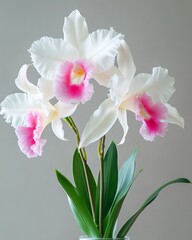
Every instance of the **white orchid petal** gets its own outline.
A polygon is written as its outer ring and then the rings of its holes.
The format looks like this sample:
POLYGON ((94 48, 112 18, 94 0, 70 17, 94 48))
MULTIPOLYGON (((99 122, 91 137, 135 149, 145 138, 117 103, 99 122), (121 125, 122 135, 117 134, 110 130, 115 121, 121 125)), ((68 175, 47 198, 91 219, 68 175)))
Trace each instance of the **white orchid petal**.
POLYGON ((173 86, 174 82, 174 78, 170 77, 168 74, 168 70, 160 67, 154 67, 151 75, 145 74, 139 74, 135 77, 130 86, 130 91, 129 95, 132 96, 136 94, 140 94, 145 93, 150 96, 153 100, 155 102, 160 101, 164 103, 166 103, 170 98, 173 93, 174 93, 175 89, 173 86))
POLYGON ((93 73, 93 78, 102 86, 109 87, 109 82, 112 76, 116 74, 117 75, 121 74, 120 73, 118 69, 116 68, 118 67, 112 66, 113 67, 108 70, 103 72, 97 72, 93 73))
POLYGON ((114 75, 110 80, 109 83, 109 89, 110 87, 109 93, 110 97, 113 102, 118 105, 119 104, 123 101, 129 89, 129 85, 128 81, 121 76, 114 75))
POLYGON ((12 126, 15 127, 26 124, 25 123, 25 117, 28 112, 34 112, 32 111, 40 112, 44 111, 44 114, 48 115, 50 110, 48 104, 37 101, 35 101, 33 97, 30 95, 23 93, 17 93, 7 96, 5 99, 1 104, 1 110, 0 114, 5 116, 4 117, 6 122, 11 123, 12 126))
POLYGON ((175 91, 175 88, 173 87, 175 80, 174 78, 168 75, 168 70, 160 67, 157 67, 153 68, 152 74, 149 80, 148 81, 148 86, 147 93, 153 98, 151 99, 155 99, 164 103, 168 102, 168 101, 172 95, 175 91))
POLYGON ((117 33, 111 28, 110 30, 106 30, 102 29, 103 30, 98 30, 89 35, 89 36, 85 42, 82 50, 86 59, 89 59, 95 68, 95 72, 100 72, 105 71, 111 68, 114 63, 115 58, 117 53, 117 50, 120 44, 120 42, 123 38, 122 34, 117 33))
POLYGON ((106 99, 93 114, 87 124, 82 134, 81 140, 79 146, 79 148, 84 147, 90 144, 91 143, 96 141, 106 134, 111 128, 114 124, 117 119, 118 115, 118 109, 115 107, 113 102, 109 99, 106 99))
POLYGON ((64 118, 72 115, 75 111, 78 105, 77 104, 73 104, 59 101, 54 105, 55 110, 57 111, 58 115, 60 118, 64 118))
POLYGON ((75 10, 67 17, 65 19, 63 28, 64 38, 65 41, 71 44, 78 49, 79 49, 83 42, 87 39, 88 35, 88 28, 84 17, 82 17, 78 10, 75 10))
POLYGON ((184 128, 184 121, 183 117, 180 116, 176 108, 175 108, 168 104, 164 105, 167 107, 168 113, 167 122, 170 123, 178 125, 184 128))
POLYGON ((119 109, 118 114, 118 119, 120 123, 123 128, 124 133, 122 138, 120 142, 119 143, 119 144, 123 144, 125 142, 125 138, 127 134, 129 127, 128 128, 127 118, 127 114, 126 110, 122 109, 119 109))
POLYGON ((67 43, 62 39, 56 39, 49 37, 42 37, 41 39, 34 42, 29 50, 31 54, 31 58, 34 65, 37 70, 42 77, 47 79, 54 80, 56 74, 61 63, 62 63, 67 60, 71 60, 77 57, 78 53, 76 49, 71 44, 67 43))
POLYGON ((121 43, 120 48, 119 46, 117 58, 118 67, 124 78, 126 78, 129 82, 132 81, 136 71, 136 69, 131 52, 128 46, 124 40, 122 40, 121 43))
POLYGON ((53 81, 47 79, 41 78, 39 78, 38 81, 38 85, 39 89, 41 92, 44 100, 47 101, 48 101, 54 97, 54 94, 53 81))
POLYGON ((52 121, 52 129, 55 135, 61 140, 67 141, 67 140, 64 136, 64 132, 62 120, 58 118, 56 120, 52 121))
POLYGON ((39 91, 38 87, 29 82, 27 78, 27 72, 29 65, 26 64, 22 66, 18 74, 18 76, 15 81, 17 87, 24 92, 35 96, 35 95, 37 96, 41 95, 40 91, 39 91))
POLYGON ((121 85, 119 83, 119 77, 116 75, 115 75, 110 79, 109 86, 109 94, 111 99, 115 104, 119 104, 121 100, 121 91, 119 91, 119 87, 121 87, 121 85))
POLYGON ((129 92, 129 96, 132 96, 143 93, 146 89, 145 88, 147 84, 149 77, 150 79, 150 74, 142 73, 137 75, 136 75, 130 85, 129 92))

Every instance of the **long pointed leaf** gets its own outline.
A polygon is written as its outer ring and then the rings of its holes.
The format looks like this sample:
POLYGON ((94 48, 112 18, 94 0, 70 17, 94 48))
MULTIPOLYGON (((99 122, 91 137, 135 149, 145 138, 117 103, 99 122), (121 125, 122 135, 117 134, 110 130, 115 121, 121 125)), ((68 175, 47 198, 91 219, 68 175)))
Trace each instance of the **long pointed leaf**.
MULTIPOLYGON (((114 229, 115 228, 118 218, 118 216, 120 212, 123 202, 125 198, 125 196, 117 202, 114 207, 110 213, 110 214, 107 215, 104 221, 105 231, 104 237, 111 237, 115 235, 113 235, 114 229)), ((137 174, 132 180, 130 184, 129 188, 130 190, 130 188, 138 176, 142 171, 141 169, 137 174)))
POLYGON ((119 172, 118 179, 118 186, 116 196, 112 206, 112 208, 108 215, 107 214, 106 218, 103 224, 107 226, 105 230, 104 237, 108 238, 112 237, 114 227, 118 217, 120 211, 124 200, 134 180, 133 177, 134 177, 135 165, 135 160, 138 150, 138 149, 134 151, 128 159, 122 166, 119 172), (107 224, 106 222, 107 220, 107 224))
POLYGON ((70 197, 68 197, 68 201, 73 214, 75 218, 79 225, 82 232, 89 236, 88 234, 90 234, 90 231, 89 226, 86 222, 85 218, 82 215, 80 210, 79 212, 79 210, 75 205, 73 201, 72 201, 70 197))
POLYGON ((90 213, 83 200, 78 192, 78 190, 72 185, 68 179, 57 170, 56 171, 57 178, 62 188, 64 189, 68 196, 70 205, 73 213, 82 231, 88 236, 95 237, 99 237, 100 235, 98 230, 94 222, 90 213))
POLYGON ((169 182, 163 185, 159 188, 151 195, 150 196, 144 203, 140 209, 127 221, 120 230, 118 234, 117 235, 118 238, 123 238, 128 232, 133 224, 136 220, 137 218, 144 209, 152 202, 153 202, 160 192, 163 189, 169 185, 176 183, 191 183, 188 179, 184 178, 180 178, 169 182))
POLYGON ((123 203, 123 200, 125 199, 122 199, 118 201, 111 212, 106 217, 104 221, 104 226, 106 226, 104 236, 104 238, 112 238, 113 232, 118 216, 123 203))
MULTIPOLYGON (((73 175, 76 187, 84 200, 86 205, 88 208, 90 213, 92 214, 90 200, 88 190, 87 183, 84 170, 83 164, 79 153, 77 149, 76 148, 73 158, 73 175)), ((95 201, 96 195, 96 184, 92 173, 89 167, 87 166, 89 181, 91 186, 93 198, 95 201)))
POLYGON ((134 176, 135 166, 135 159, 138 152, 138 149, 136 149, 131 155, 128 159, 129 160, 125 161, 121 168, 119 172, 118 183, 117 193, 115 201, 116 202, 122 198, 127 194, 129 187, 130 183, 132 180, 134 176))
POLYGON ((118 174, 117 155, 117 150, 116 146, 114 142, 112 142, 109 147, 106 153, 104 160, 104 210, 103 217, 105 217, 110 209, 115 197, 117 188, 118 180, 118 174))

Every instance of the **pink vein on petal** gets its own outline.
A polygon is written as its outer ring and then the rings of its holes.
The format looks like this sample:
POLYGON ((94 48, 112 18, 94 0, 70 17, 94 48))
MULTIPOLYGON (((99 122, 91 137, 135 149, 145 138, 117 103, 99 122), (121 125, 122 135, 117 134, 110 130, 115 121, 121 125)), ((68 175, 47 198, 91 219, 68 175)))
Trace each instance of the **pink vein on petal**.
POLYGON ((161 102, 153 103, 151 97, 145 94, 143 94, 136 97, 135 96, 136 115, 136 119, 143 122, 143 123, 140 129, 140 133, 144 138, 144 139, 149 141, 153 141, 156 135, 163 137, 165 135, 167 128, 167 124, 165 121, 167 117, 167 108, 161 102))
POLYGON ((67 61, 63 63, 60 67, 54 83, 55 95, 57 99, 64 102, 79 103, 79 102, 84 103, 89 100, 92 96, 93 92, 93 85, 89 83, 89 81, 92 76, 93 69, 91 64, 90 64, 85 60, 78 60, 80 61, 71 62, 67 61))
POLYGON ((42 151, 44 144, 45 146, 46 141, 45 139, 41 139, 41 134, 43 130, 43 123, 41 117, 38 113, 34 112, 31 112, 27 114, 26 121, 26 126, 18 126, 15 131, 18 138, 18 144, 22 152, 28 156, 28 158, 30 158, 40 156, 42 155, 42 151))

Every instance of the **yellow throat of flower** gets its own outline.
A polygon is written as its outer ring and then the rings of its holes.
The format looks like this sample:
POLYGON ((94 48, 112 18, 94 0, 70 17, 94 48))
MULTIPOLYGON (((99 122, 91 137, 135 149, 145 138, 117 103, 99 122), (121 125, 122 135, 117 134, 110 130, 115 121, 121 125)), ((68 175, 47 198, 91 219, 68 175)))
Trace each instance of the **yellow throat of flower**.
POLYGON ((75 64, 73 68, 71 76, 71 80, 72 84, 75 84, 80 85, 83 79, 84 79, 85 73, 83 68, 79 65, 75 64))

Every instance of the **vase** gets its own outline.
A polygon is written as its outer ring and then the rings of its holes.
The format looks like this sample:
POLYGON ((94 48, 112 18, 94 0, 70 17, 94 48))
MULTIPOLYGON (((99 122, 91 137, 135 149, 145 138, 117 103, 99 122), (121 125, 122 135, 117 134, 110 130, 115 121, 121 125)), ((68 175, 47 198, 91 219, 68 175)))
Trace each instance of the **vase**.
POLYGON ((130 238, 126 236, 127 237, 121 238, 101 238, 93 237, 81 236, 80 235, 79 240, 130 240, 130 238))

